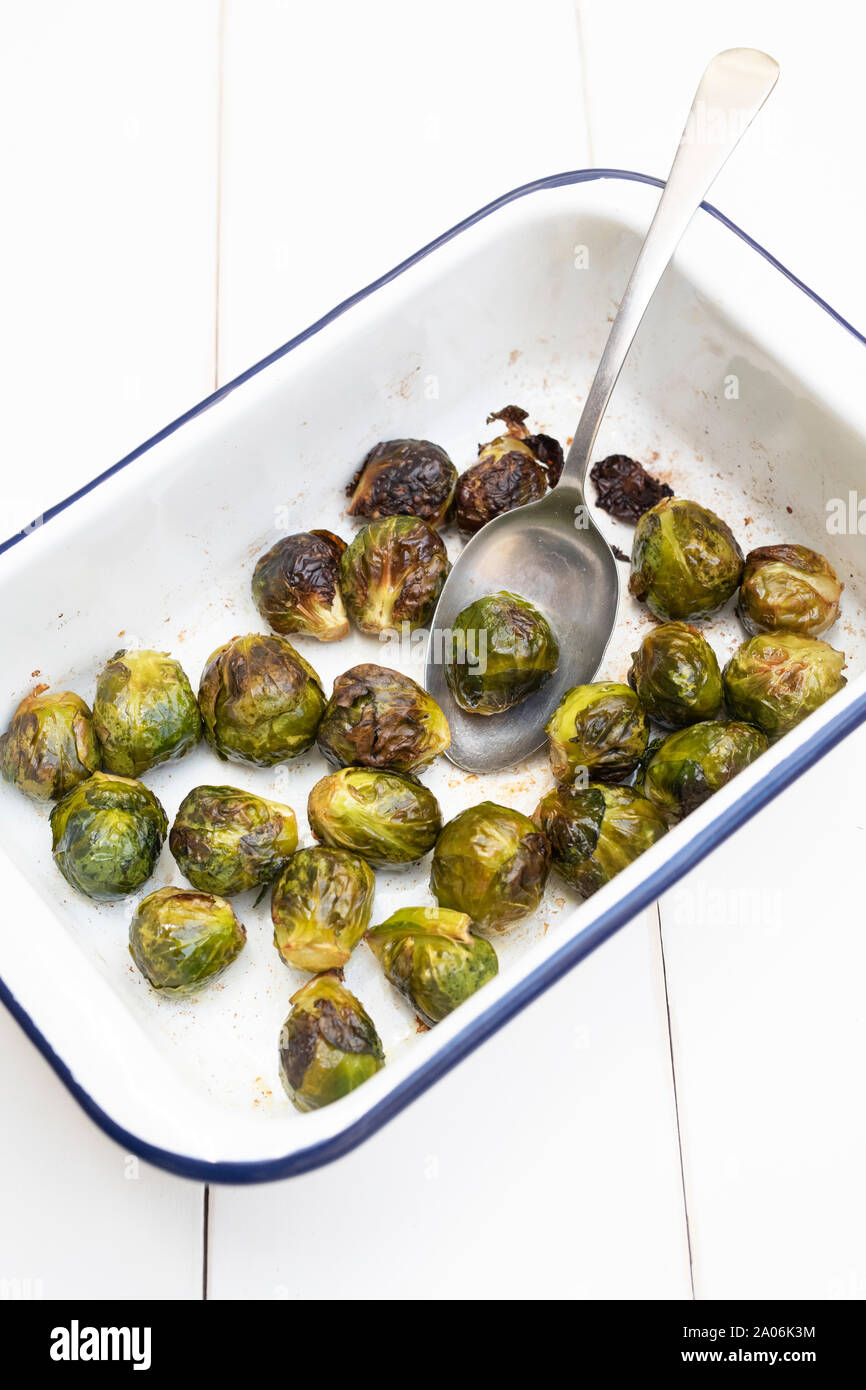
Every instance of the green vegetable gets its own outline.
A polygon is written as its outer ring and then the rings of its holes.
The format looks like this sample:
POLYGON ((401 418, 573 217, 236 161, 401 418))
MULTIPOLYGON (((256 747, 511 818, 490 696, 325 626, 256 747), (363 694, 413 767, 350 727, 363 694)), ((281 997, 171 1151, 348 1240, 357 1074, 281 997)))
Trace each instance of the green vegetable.
POLYGON ((94 728, 102 748, 102 762, 106 771, 133 778, 159 764, 180 758, 198 743, 201 737, 201 723, 197 701, 186 676, 179 663, 167 653, 148 650, 119 650, 108 662, 99 675, 93 709, 94 728))
POLYGON ((831 627, 838 617, 840 599, 844 587, 829 562, 818 552, 800 545, 775 545, 752 550, 746 557, 737 610, 748 633, 767 632, 782 629, 804 636, 817 637, 831 627))
POLYGON ((708 616, 726 603, 739 585, 743 568, 743 554, 729 526, 711 511, 694 502, 674 497, 664 499, 641 516, 636 525, 631 560, 630 592, 662 620, 690 620, 708 616))
POLYGON ((784 631, 758 635, 749 639, 734 653, 724 670, 725 697, 730 711, 740 719, 748 720, 772 739, 776 739, 795 726, 846 684, 842 671, 846 655, 820 640, 784 631))
POLYGON ((663 815, 652 803, 631 788, 592 784, 584 788, 559 785, 543 797, 535 813, 535 822, 550 840, 553 869, 585 898, 590 896, 636 859, 667 832, 667 824, 663 815))
POLYGON ((462 710, 481 715, 491 715, 503 712, 525 699, 548 681, 557 668, 559 657, 558 644, 545 618, 534 605, 514 594, 503 591, 476 600, 459 614, 454 623, 450 656, 446 669, 446 678, 453 697, 462 710))
POLYGON ((642 787, 646 796, 670 818, 689 814, 764 752, 768 745, 765 735, 750 724, 734 721, 705 721, 677 731, 664 739, 648 760, 643 772, 642 787))
POLYGON ((436 843, 431 870, 431 888, 440 906, 467 914, 482 932, 498 932, 536 909, 541 901, 550 866, 550 847, 545 837, 528 817, 516 810, 485 801, 462 812, 446 824, 436 843))
POLYGON ((76 693, 66 692, 30 694, 18 704, 7 731, 0 739, 0 769, 4 778, 33 800, 58 800, 101 767, 101 755, 94 731, 90 709, 76 693))
POLYGON ((374 872, 361 857, 343 850, 319 847, 301 850, 292 856, 273 888, 271 906, 275 945, 286 963, 297 969, 316 972, 342 968, 367 929, 371 918, 375 884, 374 872))
POLYGON ((567 691, 546 726, 552 774, 561 782, 572 782, 580 769, 596 779, 618 780, 634 772, 645 750, 648 736, 647 720, 637 696, 628 686, 610 682, 597 682, 574 687, 567 691))
POLYGON ((344 542, 330 532, 318 530, 283 537, 257 560, 252 580, 252 595, 258 611, 277 633, 307 635, 325 642, 339 640, 348 634, 349 628, 339 584, 340 558, 346 547, 344 542))
POLYGON ((211 655, 202 674, 199 699, 206 739, 220 758, 266 767, 296 757, 312 745, 326 703, 318 675, 285 638, 277 635, 252 634, 230 640, 211 655))
POLYGON ((352 1091, 384 1066, 384 1049, 374 1025, 361 1004, 335 974, 324 973, 314 977, 291 997, 292 1008, 281 1030, 279 1048, 280 1075, 287 1094, 298 1111, 310 1111, 331 1103, 352 1091))
POLYGON ((441 828, 441 816, 438 804, 432 792, 413 778, 388 771, 348 767, 322 778, 313 788, 308 800, 308 817, 311 829, 317 840, 332 848, 341 848, 360 855, 372 864, 383 867, 416 861, 432 849, 441 828))
POLYGON ((432 616, 450 567, 445 546, 438 534, 422 518, 411 516, 388 516, 364 526, 348 547, 341 560, 340 577, 344 600, 350 616, 362 632, 375 636, 384 631, 408 625, 409 630, 424 626, 432 616))
POLYGON ((715 653, 698 629, 684 623, 665 623, 650 629, 633 655, 628 679, 650 717, 666 728, 678 728, 717 716, 722 704, 722 679, 715 653))
POLYGON ((410 908, 401 910, 367 933, 367 941, 390 982, 429 1024, 436 1024, 498 972, 498 961, 493 947, 473 930, 471 920, 466 914, 439 908, 410 908))
POLYGON ((377 519, 388 516, 405 515, 419 517, 433 527, 441 526, 448 516, 457 483, 457 470, 443 449, 428 440, 398 439, 380 443, 370 450, 345 491, 352 501, 348 509, 350 516, 377 519))
POLYGON ((87 781, 79 784, 54 806, 50 819, 53 841, 53 856, 57 867, 73 888, 97 901, 113 901, 128 895, 141 885, 152 873, 167 831, 167 821, 161 804, 150 790, 138 781, 96 771, 87 781))
POLYGON ((325 757, 336 766, 360 765, 406 773, 415 772, 431 761, 450 744, 450 734, 446 718, 435 700, 412 679, 396 671, 373 664, 361 664, 338 676, 318 730, 318 746, 325 757))
POLYGON ((152 892, 138 904, 130 926, 129 949, 135 963, 150 985, 159 992, 175 996, 192 994, 221 975, 238 956, 246 941, 245 928, 237 919, 231 904, 223 898, 169 886, 152 892))
POLYGON ((297 828, 294 813, 289 807, 231 786, 200 785, 192 789, 182 801, 170 833, 169 846, 182 874, 200 891, 228 897, 272 881, 284 868, 297 846, 297 828))

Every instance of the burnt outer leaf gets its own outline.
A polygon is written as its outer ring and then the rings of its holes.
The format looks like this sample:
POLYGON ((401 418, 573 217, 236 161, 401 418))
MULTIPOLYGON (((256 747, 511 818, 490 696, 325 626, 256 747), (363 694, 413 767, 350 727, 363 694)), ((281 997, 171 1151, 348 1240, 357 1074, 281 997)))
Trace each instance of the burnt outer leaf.
POLYGON ((416 515, 436 527, 444 522, 450 509, 457 480, 457 470, 444 450, 429 440, 399 439, 380 443, 370 450, 346 489, 351 500, 349 516, 373 519, 397 515, 416 515))
POLYGON ((656 479, 637 461, 625 455, 617 454, 595 463, 590 470, 590 476, 597 488, 597 503, 599 507, 618 519, 632 523, 663 498, 673 496, 673 491, 669 485, 656 479))
POLYGON ((523 438, 527 435, 523 425, 528 417, 528 412, 514 405, 509 405, 488 415, 485 423, 490 424, 498 420, 506 424, 509 432, 514 433, 516 437, 523 438))
POLYGON ((527 436, 525 442, 532 450, 538 460, 546 469, 550 488, 555 487, 561 476, 565 461, 562 446, 557 440, 546 434, 541 433, 527 436))

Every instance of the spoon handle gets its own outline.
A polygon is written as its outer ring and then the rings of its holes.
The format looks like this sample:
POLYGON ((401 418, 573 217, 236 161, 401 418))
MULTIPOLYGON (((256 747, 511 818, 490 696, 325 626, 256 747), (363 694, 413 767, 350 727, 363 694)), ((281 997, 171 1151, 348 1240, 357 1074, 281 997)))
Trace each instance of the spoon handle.
POLYGON ((780 68, 773 58, 758 50, 741 48, 722 51, 711 60, 702 77, 661 198, 623 296, 589 392, 566 461, 562 481, 583 490, 586 472, 603 415, 637 330, 659 282, 679 242, 712 183, 774 87, 780 68))

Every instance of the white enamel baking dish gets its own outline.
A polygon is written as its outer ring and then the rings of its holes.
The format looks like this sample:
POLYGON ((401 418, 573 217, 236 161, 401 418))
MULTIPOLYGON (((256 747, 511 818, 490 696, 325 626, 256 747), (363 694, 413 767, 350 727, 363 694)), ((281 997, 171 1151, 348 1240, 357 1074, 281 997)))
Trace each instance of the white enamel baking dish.
MULTIPOLYGON (((237 901, 250 938, 243 956, 214 988, 185 1004, 158 999, 132 968, 126 945, 131 903, 98 907, 73 894, 52 864, 47 816, 4 785, 0 791, 0 876, 5 917, 0 932, 0 994, 86 1111, 125 1147, 173 1171, 204 1180, 246 1182, 289 1175, 328 1162, 364 1139, 684 873, 865 717, 863 546, 854 526, 828 535, 828 509, 860 485, 866 428, 864 339, 738 229, 709 207, 697 215, 647 315, 605 421, 596 456, 625 451, 649 462, 675 489, 720 511, 747 548, 778 539, 798 540, 830 554, 846 583, 844 615, 829 637, 848 654, 849 686, 586 904, 552 881, 541 911, 500 943, 501 975, 434 1030, 422 1033, 361 946, 347 969, 347 982, 363 1000, 385 1040, 389 1064, 373 1080, 325 1111, 300 1116, 283 1096, 275 1067, 278 1031, 301 977, 286 969, 273 951, 267 902, 254 909, 250 893, 237 901)), ((262 628, 248 593, 253 559, 282 532, 321 525, 349 535, 342 488, 366 449, 378 439, 409 435, 434 438, 464 467, 473 460, 487 412, 513 402, 527 408, 536 427, 567 439, 659 192, 654 180, 607 170, 552 177, 509 194, 464 222, 197 407, 1 549, 0 578, 4 618, 4 721, 36 679, 92 697, 96 671, 115 648, 136 643, 173 651, 196 684, 208 653, 233 634, 262 628)), ((200 781, 229 781, 290 802, 308 844, 305 808, 309 786, 327 770, 317 751, 273 771, 222 764, 205 748, 146 777, 172 817, 184 792, 200 781)), ((486 796, 531 811, 550 779, 543 754, 510 773, 479 781, 440 759, 427 777, 447 816, 486 796)), ((396 651, 355 635, 340 644, 299 643, 327 683, 356 660, 377 660, 420 674, 421 649, 396 651)), ((430 903, 426 867, 379 877, 375 921, 402 903, 430 903)), ((627 597, 603 674, 621 680, 645 617, 627 597)), ((710 629, 721 657, 741 636, 730 614, 710 629)), ((166 847, 147 890, 179 878, 166 847)), ((606 535, 628 551, 629 530, 600 516, 606 535)))

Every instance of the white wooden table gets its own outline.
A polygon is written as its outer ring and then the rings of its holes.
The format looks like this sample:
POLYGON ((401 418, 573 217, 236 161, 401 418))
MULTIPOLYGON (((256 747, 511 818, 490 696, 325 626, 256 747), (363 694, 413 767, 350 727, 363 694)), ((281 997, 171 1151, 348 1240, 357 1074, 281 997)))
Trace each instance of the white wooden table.
MULTIPOLYGON (((682 0, 441 0, 432 8, 391 0, 327 0, 315 6, 278 0, 40 0, 27 7, 7 2, 0 10, 2 168, 3 422, 6 441, 0 496, 3 536, 128 451, 166 421, 465 214, 521 181, 568 168, 600 164, 664 175, 703 63, 725 45, 765 46, 784 72, 770 106, 718 182, 713 200, 855 323, 866 324, 866 283, 862 278, 861 21, 849 4, 738 0, 707 9, 682 0)), ((866 734, 850 739, 688 878, 361 1149, 331 1167, 281 1185, 204 1191, 125 1156, 85 1118, 7 1014, 0 1016, 0 1297, 250 1298, 383 1297, 860 1297, 866 1294, 865 1134, 862 1101, 864 934, 859 892, 866 841, 861 789, 866 734), (351 1268, 329 1256, 335 1241, 351 1244, 351 1268)))

